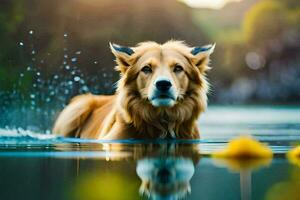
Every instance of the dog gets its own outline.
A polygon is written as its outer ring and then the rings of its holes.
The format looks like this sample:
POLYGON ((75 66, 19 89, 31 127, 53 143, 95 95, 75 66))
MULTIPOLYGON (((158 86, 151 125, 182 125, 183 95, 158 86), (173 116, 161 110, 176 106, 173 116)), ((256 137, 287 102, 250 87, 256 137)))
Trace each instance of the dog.
POLYGON ((214 49, 216 44, 197 47, 191 47, 181 41, 170 40, 163 44, 159 44, 155 42, 143 42, 134 47, 128 47, 110 43, 110 48, 116 59, 117 66, 114 68, 120 72, 120 79, 117 84, 117 89, 115 95, 108 96, 87 94, 76 96, 59 115, 53 127, 53 132, 61 136, 70 137, 88 138, 108 140, 131 139, 156 139, 163 138, 186 139, 198 139, 200 136, 197 124, 197 120, 199 116, 207 107, 207 94, 209 87, 206 77, 206 72, 211 68, 208 66, 210 56, 214 49))
POLYGON ((177 158, 175 157, 164 157, 160 158, 149 158, 143 159, 138 161, 136 170, 138 175, 142 181, 139 192, 142 196, 146 196, 150 199, 183 199, 191 192, 190 181, 194 173, 195 168, 193 163, 191 159, 186 158, 182 157, 177 158))
POLYGON ((187 195, 191 193, 190 181, 195 171, 195 166, 199 164, 200 158, 200 148, 199 144, 191 144, 183 143, 179 144, 169 143, 161 143, 154 146, 149 145, 144 145, 143 148, 137 148, 134 154, 136 155, 140 155, 138 159, 137 158, 136 173, 141 180, 141 184, 139 190, 140 195, 143 196, 148 197, 148 199, 186 199, 187 195))

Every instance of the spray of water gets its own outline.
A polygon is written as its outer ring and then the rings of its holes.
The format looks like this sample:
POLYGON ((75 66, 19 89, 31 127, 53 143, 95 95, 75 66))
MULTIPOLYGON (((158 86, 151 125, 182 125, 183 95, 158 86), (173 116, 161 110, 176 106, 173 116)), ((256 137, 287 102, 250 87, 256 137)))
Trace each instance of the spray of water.
MULTIPOLYGON (((85 66, 81 66, 78 62, 84 51, 80 49, 70 50, 66 47, 69 40, 69 33, 63 33, 63 37, 65 45, 61 57, 62 61, 57 71, 49 73, 41 67, 48 59, 39 57, 39 52, 34 46, 33 39, 31 44, 27 44, 23 41, 16 42, 21 50, 27 49, 30 53, 30 58, 31 62, 25 66, 20 73, 18 79, 15 83, 13 91, 0 91, 0 128, 21 130, 28 130, 37 132, 50 134, 53 122, 58 113, 74 95, 91 92, 94 93, 101 93, 105 90, 112 90, 112 74, 101 72, 93 76, 86 76, 81 69, 85 66), (24 84, 31 80, 29 87, 26 87, 24 93, 24 84), (96 84, 100 80, 106 84, 96 84), (108 81, 103 81, 104 78, 108 81)), ((34 38, 36 30, 28 30, 28 37, 34 38)), ((99 61, 91 58, 91 65, 98 65, 99 61)), ((45 56, 50 56, 52 52, 48 52, 45 56)))

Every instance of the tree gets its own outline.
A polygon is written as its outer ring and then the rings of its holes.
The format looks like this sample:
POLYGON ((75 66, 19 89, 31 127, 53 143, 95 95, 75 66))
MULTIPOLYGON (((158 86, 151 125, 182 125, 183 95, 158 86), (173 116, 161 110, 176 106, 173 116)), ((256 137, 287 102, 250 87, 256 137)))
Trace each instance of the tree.
POLYGON ((287 26, 286 13, 284 6, 280 2, 269 0, 263 1, 257 4, 250 9, 246 14, 245 19, 243 25, 243 29, 246 42, 251 46, 263 46, 276 39, 279 39, 282 34, 287 26))

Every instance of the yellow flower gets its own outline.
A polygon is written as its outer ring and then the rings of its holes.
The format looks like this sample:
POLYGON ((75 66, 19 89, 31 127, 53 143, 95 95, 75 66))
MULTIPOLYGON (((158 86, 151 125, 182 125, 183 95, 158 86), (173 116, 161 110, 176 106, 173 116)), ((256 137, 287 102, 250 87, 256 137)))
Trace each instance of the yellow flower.
POLYGON ((263 144, 256 140, 250 137, 246 136, 241 136, 241 137, 230 140, 227 146, 224 150, 218 151, 212 154, 213 157, 222 158, 245 159, 268 158, 272 158, 273 154, 272 151, 267 145, 263 144))
POLYGON ((296 165, 300 166, 300 146, 298 146, 292 149, 287 153, 287 157, 290 162, 291 163, 292 163, 296 165))
POLYGON ((234 171, 238 171, 246 169, 251 170, 259 168, 264 166, 268 166, 271 162, 273 154, 271 150, 267 145, 263 144, 256 140, 248 136, 241 136, 230 141, 225 149, 215 152, 211 155, 214 159, 214 163, 218 166, 225 166, 230 169, 234 171))

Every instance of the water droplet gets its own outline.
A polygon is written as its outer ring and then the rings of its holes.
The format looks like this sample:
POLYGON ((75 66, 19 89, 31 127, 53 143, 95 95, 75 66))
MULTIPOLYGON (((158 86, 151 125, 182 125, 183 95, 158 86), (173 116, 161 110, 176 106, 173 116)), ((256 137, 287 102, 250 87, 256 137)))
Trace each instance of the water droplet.
POLYGON ((19 45, 22 46, 25 44, 23 42, 19 42, 19 45))
POLYGON ((68 55, 66 54, 65 53, 64 58, 68 58, 68 55))
POLYGON ((98 61, 94 61, 94 64, 98 64, 98 61))
POLYGON ((29 65, 27 68, 27 71, 30 71, 31 69, 31 67, 29 65))
POLYGON ((51 96, 55 95, 55 93, 56 92, 52 91, 50 93, 51 96))
POLYGON ((64 37, 67 38, 68 36, 67 32, 66 34, 65 32, 64 37))
POLYGON ((69 67, 71 66, 67 65, 66 64, 65 69, 69 70, 71 68, 69 67))
POLYGON ((63 64, 66 65, 68 63, 65 61, 63 61, 63 64))
POLYGON ((85 92, 89 91, 89 88, 87 86, 83 86, 82 88, 84 92, 85 90, 85 92))
POLYGON ((74 83, 72 81, 68 81, 68 84, 71 85, 74 83))
POLYGON ((76 71, 72 71, 71 74, 74 75, 76 74, 76 71))
POLYGON ((31 35, 35 32, 32 30, 30 30, 29 33, 31 35))
POLYGON ((36 53, 35 50, 32 50, 31 54, 34 55, 36 53))
POLYGON ((39 72, 37 72, 36 75, 39 76, 42 74, 39 72))
POLYGON ((50 102, 51 99, 48 97, 46 98, 46 102, 50 102))
POLYGON ((54 79, 58 79, 60 77, 58 75, 54 75, 54 79))
POLYGON ((72 62, 76 62, 77 60, 77 58, 75 57, 71 59, 72 62))
POLYGON ((74 79, 74 81, 78 82, 79 80, 80 82, 80 77, 79 76, 75 76, 74 79))
POLYGON ((35 98, 35 95, 34 94, 30 94, 30 98, 33 98, 31 99, 35 98))
POLYGON ((80 55, 81 53, 81 51, 78 51, 74 54, 80 55))
POLYGON ((22 73, 20 73, 20 77, 23 77, 25 75, 22 73))

